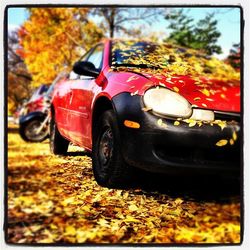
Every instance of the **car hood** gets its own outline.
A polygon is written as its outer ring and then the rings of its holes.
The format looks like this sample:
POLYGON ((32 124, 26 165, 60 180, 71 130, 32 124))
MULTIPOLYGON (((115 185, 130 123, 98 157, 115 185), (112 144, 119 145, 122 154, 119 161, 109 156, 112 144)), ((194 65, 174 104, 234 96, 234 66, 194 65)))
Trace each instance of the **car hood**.
MULTIPOLYGON (((211 79, 204 77, 179 76, 175 76, 167 77, 160 74, 140 73, 140 75, 145 77, 150 80, 152 84, 151 86, 147 86, 147 89, 153 86, 160 86, 165 87, 174 91, 178 93, 187 99, 192 105, 200 108, 207 109, 229 112, 240 112, 240 85, 239 81, 226 81, 211 79)), ((138 90, 139 93, 145 92, 145 86, 141 86, 143 91, 138 90)))

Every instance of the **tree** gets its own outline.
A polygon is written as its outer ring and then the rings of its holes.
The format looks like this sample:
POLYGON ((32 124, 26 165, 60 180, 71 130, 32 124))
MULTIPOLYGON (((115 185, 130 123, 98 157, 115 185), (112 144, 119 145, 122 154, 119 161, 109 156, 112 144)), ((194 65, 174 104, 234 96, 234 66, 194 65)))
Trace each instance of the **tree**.
POLYGON ((112 38, 114 37, 116 32, 121 32, 128 35, 132 30, 133 32, 133 27, 129 26, 128 23, 132 24, 135 22, 147 22, 149 23, 155 20, 159 15, 163 15, 164 11, 163 9, 159 8, 121 8, 112 7, 108 8, 96 8, 91 12, 95 15, 97 15, 102 18, 102 28, 107 32, 109 37, 112 38))
POLYGON ((23 26, 19 31, 20 43, 23 49, 18 52, 23 57, 28 69, 32 76, 32 82, 33 86, 39 86, 41 83, 50 84, 60 71, 68 71, 72 68, 72 64, 88 49, 95 43, 99 41, 103 36, 102 31, 92 22, 88 18, 89 9, 85 8, 29 8, 30 15, 29 19, 25 22, 23 26))
POLYGON ((191 46, 195 49, 200 49, 205 51, 210 55, 215 54, 213 53, 220 54, 222 53, 221 47, 218 45, 216 43, 221 34, 217 29, 217 20, 214 19, 214 14, 207 14, 205 18, 198 21, 198 22, 195 28, 194 27, 194 32, 195 38, 191 46))
POLYGON ((173 42, 186 47, 191 47, 190 45, 192 44, 193 40, 192 28, 194 19, 189 17, 185 14, 183 9, 182 9, 178 11, 172 11, 165 17, 170 23, 168 27, 168 28, 172 30, 172 31, 169 36, 166 40, 170 42, 173 42))
POLYGON ((18 49, 20 49, 20 48, 17 31, 13 31, 8 33, 8 112, 11 114, 15 111, 18 106, 22 101, 24 99, 28 98, 32 90, 30 83, 31 81, 31 77, 27 70, 26 65, 25 65, 23 60, 17 53, 18 49))
POLYGON ((214 53, 220 54, 222 52, 221 47, 217 45, 217 41, 221 34, 217 29, 217 21, 214 17, 214 14, 206 14, 205 18, 201 19, 196 23, 194 23, 194 19, 190 17, 185 13, 183 9, 176 11, 172 11, 165 17, 170 23, 168 27, 171 31, 169 36, 165 41, 171 42, 190 48, 201 50, 210 55, 214 53))
POLYGON ((225 62, 229 64, 238 71, 240 70, 241 56, 240 44, 233 44, 233 46, 231 50, 230 49, 230 53, 226 59, 225 62))

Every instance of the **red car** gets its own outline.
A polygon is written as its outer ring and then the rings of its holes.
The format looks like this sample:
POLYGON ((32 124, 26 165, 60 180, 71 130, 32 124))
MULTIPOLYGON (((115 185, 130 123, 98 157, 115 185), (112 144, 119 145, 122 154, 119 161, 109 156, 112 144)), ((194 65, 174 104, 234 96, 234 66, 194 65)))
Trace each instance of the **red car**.
POLYGON ((132 179, 134 167, 153 172, 166 173, 186 173, 235 174, 239 175, 240 167, 240 89, 239 72, 234 71, 230 66, 214 58, 211 58, 196 51, 167 44, 159 44, 143 41, 107 40, 98 44, 83 56, 74 66, 69 78, 58 83, 53 95, 51 110, 52 117, 51 124, 50 143, 51 151, 55 154, 66 154, 69 142, 76 144, 92 152, 94 177, 99 184, 110 187, 120 186, 132 179))

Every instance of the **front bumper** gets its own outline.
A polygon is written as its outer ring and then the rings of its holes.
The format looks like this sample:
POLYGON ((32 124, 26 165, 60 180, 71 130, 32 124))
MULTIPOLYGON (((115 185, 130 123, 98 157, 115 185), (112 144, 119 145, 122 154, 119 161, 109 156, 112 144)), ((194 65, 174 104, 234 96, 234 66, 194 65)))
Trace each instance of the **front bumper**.
POLYGON ((186 174, 205 173, 215 174, 219 173, 226 174, 230 174, 240 173, 241 153, 240 123, 235 121, 231 122, 227 121, 227 126, 223 129, 217 125, 205 124, 189 127, 188 123, 181 121, 178 126, 174 125, 175 120, 167 119, 158 117, 150 112, 142 111, 143 105, 141 96, 132 96, 128 93, 123 93, 114 97, 113 101, 116 111, 120 129, 121 145, 121 149, 124 160, 130 165, 152 172, 175 174, 182 172, 186 174), (126 128, 123 123, 125 119, 137 122, 141 125, 139 129, 126 128), (215 144, 222 139, 227 141, 226 145, 220 147, 215 144), (161 119, 162 123, 158 123, 159 119, 161 119))

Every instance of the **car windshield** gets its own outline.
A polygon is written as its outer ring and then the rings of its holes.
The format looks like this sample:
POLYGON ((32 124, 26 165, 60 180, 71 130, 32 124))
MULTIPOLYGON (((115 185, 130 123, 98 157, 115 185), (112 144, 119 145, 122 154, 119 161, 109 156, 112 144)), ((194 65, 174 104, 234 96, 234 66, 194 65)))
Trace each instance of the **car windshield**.
POLYGON ((156 43, 144 41, 128 41, 114 40, 112 43, 112 67, 135 68, 145 71, 145 69, 151 69, 174 74, 181 75, 208 75, 214 78, 224 78, 224 80, 232 79, 239 80, 239 73, 234 70, 231 66, 211 56, 206 55, 197 50, 189 49, 166 43, 156 43))
MULTIPOLYGON (((175 55, 168 49, 172 48, 166 44, 161 45, 148 42, 139 42, 123 41, 118 42, 113 42, 112 46, 113 50, 112 65, 120 66, 121 65, 144 67, 148 66, 149 67, 163 68, 167 66, 167 65, 176 61, 175 55)), ((185 51, 180 49, 176 49, 176 53, 184 53, 185 51)))

